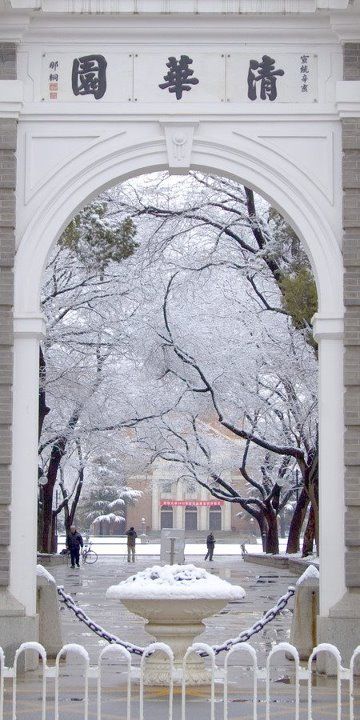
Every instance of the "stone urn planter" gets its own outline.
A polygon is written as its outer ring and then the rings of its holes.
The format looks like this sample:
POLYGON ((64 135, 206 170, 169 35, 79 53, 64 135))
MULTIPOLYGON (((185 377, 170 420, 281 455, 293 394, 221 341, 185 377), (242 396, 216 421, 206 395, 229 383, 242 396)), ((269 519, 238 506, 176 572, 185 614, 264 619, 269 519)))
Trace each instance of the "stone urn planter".
MULTIPOLYGON (((181 683, 183 659, 186 651, 193 643, 196 637, 204 631, 203 619, 211 616, 220 611, 230 600, 241 599, 246 595, 241 586, 235 586, 193 565, 167 565, 163 567, 155 566, 147 569, 108 589, 106 594, 107 598, 118 598, 130 611, 148 620, 147 631, 156 641, 165 643, 173 649, 175 670, 174 683, 181 683)), ((144 680, 146 685, 163 685, 169 683, 169 666, 164 654, 156 653, 147 660, 144 680)), ((191 685, 209 683, 209 674, 203 658, 193 653, 187 662, 186 671, 186 682, 191 685)))

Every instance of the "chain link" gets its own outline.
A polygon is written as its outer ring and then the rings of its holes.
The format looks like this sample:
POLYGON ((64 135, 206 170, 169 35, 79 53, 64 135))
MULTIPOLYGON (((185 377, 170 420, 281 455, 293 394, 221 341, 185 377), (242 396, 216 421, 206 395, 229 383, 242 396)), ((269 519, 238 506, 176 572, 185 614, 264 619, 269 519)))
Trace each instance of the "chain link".
MULTIPOLYGON (((268 610, 261 619, 248 629, 241 632, 237 637, 227 640, 225 644, 212 646, 216 655, 222 652, 227 652, 235 645, 249 641, 252 636, 262 631, 266 625, 273 621, 282 611, 287 605, 289 601, 295 594, 295 588, 289 585, 287 593, 280 598, 274 607, 268 610)), ((122 641, 116 636, 111 634, 106 631, 87 616, 81 608, 77 606, 71 595, 65 593, 63 586, 58 586, 57 589, 60 599, 68 609, 72 611, 78 619, 97 635, 111 644, 117 644, 127 649, 130 653, 142 656, 146 648, 144 648, 122 641)), ((208 653, 202 652, 198 654, 205 658, 208 653)))
POLYGON ((111 644, 117 644, 127 649, 130 653, 142 656, 144 652, 145 648, 140 647, 127 642, 122 641, 116 636, 106 631, 87 616, 83 610, 77 606, 73 598, 65 592, 63 586, 58 586, 57 591, 61 601, 64 603, 67 608, 73 612, 80 622, 82 622, 97 635, 111 644))
POLYGON ((295 588, 289 585, 287 593, 280 598, 274 607, 268 610, 264 615, 262 619, 258 621, 248 629, 242 632, 236 637, 227 641, 225 644, 213 646, 214 653, 216 655, 222 652, 228 652, 234 645, 249 641, 252 636, 262 631, 266 625, 274 620, 282 611, 287 605, 289 601, 295 594, 295 588))

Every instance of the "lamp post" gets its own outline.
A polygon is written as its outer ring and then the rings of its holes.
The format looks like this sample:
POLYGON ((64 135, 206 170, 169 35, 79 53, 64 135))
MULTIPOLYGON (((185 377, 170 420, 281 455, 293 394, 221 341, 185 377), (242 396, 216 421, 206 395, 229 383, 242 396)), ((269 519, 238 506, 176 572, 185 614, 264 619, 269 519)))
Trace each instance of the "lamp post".
POLYGON ((141 533, 140 538, 142 543, 143 543, 147 542, 146 527, 146 519, 147 518, 143 517, 141 519, 141 533))

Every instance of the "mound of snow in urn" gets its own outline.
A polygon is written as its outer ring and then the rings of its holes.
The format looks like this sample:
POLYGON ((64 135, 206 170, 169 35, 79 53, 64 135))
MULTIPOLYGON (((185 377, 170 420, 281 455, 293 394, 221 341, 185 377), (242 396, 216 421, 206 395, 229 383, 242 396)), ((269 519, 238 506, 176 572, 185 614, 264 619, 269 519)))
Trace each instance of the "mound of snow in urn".
POLYGON ((109 587, 106 594, 106 598, 127 599, 169 599, 173 598, 180 599, 212 599, 237 600, 245 597, 245 592, 241 586, 233 585, 201 568, 190 565, 154 566, 139 572, 116 585, 109 587))

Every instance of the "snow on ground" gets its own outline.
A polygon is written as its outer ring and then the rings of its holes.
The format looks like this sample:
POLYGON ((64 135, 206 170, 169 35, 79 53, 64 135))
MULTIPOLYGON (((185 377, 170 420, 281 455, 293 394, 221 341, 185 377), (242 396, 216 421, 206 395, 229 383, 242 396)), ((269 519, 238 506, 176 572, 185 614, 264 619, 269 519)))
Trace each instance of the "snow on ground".
MULTIPOLYGON (((127 556, 127 551, 126 538, 122 537, 90 537, 91 547, 98 555, 114 555, 127 556)), ((215 552, 214 557, 222 555, 230 556, 241 554, 240 544, 241 540, 237 543, 232 542, 226 543, 218 542, 215 547, 215 552)), ((160 542, 143 543, 139 537, 136 544, 136 555, 143 556, 160 555, 160 542)), ((205 556, 206 551, 206 543, 204 537, 204 543, 195 543, 187 542, 185 545, 185 555, 205 556)), ((246 548, 249 553, 262 553, 262 548, 260 543, 246 543, 246 548)), ((64 536, 59 536, 58 551, 65 547, 65 540, 64 536)), ((280 540, 280 551, 282 554, 285 550, 287 540, 280 540)))
POLYGON ((160 566, 156 565, 139 572, 116 585, 109 587, 106 593, 106 598, 125 599, 172 599, 176 598, 183 599, 216 599, 237 600, 245 597, 245 592, 242 587, 233 585, 201 568, 189 564, 185 565, 160 566))

